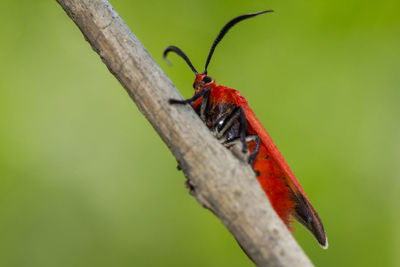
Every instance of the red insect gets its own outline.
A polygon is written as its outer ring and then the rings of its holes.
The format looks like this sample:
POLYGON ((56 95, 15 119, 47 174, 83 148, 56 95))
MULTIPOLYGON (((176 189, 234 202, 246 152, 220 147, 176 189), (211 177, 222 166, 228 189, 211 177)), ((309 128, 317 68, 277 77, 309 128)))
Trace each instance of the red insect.
POLYGON ((213 44, 208 55, 203 73, 198 73, 188 58, 178 47, 172 46, 167 47, 163 54, 165 59, 169 52, 174 52, 184 59, 196 76, 193 86, 195 91, 194 96, 186 100, 171 99, 170 104, 190 104, 218 140, 229 149, 234 150, 240 145, 243 153, 256 174, 258 181, 268 197, 274 209, 290 230, 291 216, 305 226, 314 236, 322 247, 327 248, 328 244, 324 229, 321 220, 292 172, 265 129, 257 118, 245 99, 237 90, 216 84, 214 79, 207 75, 207 68, 216 47, 230 28, 240 21, 273 11, 267 10, 259 12, 247 14, 236 17, 229 21, 222 29, 213 44))

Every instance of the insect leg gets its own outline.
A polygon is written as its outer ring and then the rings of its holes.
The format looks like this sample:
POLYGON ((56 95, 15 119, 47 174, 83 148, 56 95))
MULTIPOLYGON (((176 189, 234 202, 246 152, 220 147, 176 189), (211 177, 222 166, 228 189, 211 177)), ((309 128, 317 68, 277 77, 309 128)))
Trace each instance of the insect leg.
MULTIPOLYGON (((253 135, 247 135, 246 138, 246 142, 256 141, 256 145, 251 153, 248 158, 244 158, 236 153, 234 153, 238 158, 244 161, 247 161, 251 166, 257 177, 258 175, 259 177, 259 171, 255 170, 254 167, 254 162, 260 150, 261 145, 261 141, 260 137, 256 134, 251 134, 253 135)), ((233 147, 235 147, 242 143, 242 141, 240 137, 223 143, 224 146, 230 148, 232 152, 233 151, 234 151, 233 147)), ((242 154, 241 151, 240 154, 242 154)))
POLYGON ((226 118, 225 116, 221 118, 216 123, 216 130, 217 134, 216 135, 217 139, 220 139, 233 124, 238 117, 240 116, 240 112, 239 108, 235 108, 228 116, 230 117, 226 118), (220 124, 224 125, 223 126, 222 129, 218 130, 220 124), (226 122, 223 121, 227 120, 226 121, 226 122))
POLYGON ((210 94, 210 90, 207 90, 207 91, 204 95, 202 99, 201 105, 200 108, 200 116, 201 120, 205 122, 206 120, 206 113, 205 115, 207 107, 210 94))
MULTIPOLYGON (((241 144, 241 142, 240 138, 235 138, 235 139, 221 143, 226 147, 232 147, 230 146, 241 144)), ((247 135, 246 138, 246 142, 249 142, 257 140, 258 136, 259 135, 253 134, 251 135, 247 135)))
POLYGON ((240 112, 240 128, 239 126, 240 138, 243 146, 242 148, 242 152, 245 153, 248 151, 248 148, 246 140, 247 121, 247 120, 245 116, 245 113, 242 107, 239 108, 240 112))
POLYGON ((261 140, 259 136, 257 134, 256 136, 256 145, 254 149, 250 155, 248 161, 248 162, 251 166, 255 172, 257 177, 258 175, 259 177, 259 171, 254 170, 254 162, 260 150, 261 140))
MULTIPOLYGON (((244 111, 242 107, 238 107, 233 111, 232 112, 229 118, 222 128, 217 134, 216 136, 218 139, 222 137, 225 133, 233 124, 238 117, 240 117, 239 132, 240 139, 242 143, 243 147, 242 149, 243 153, 247 153, 248 150, 246 138, 247 122, 244 111)), ((217 120, 217 128, 218 126, 219 122, 217 120)))
POLYGON ((191 103, 195 101, 204 95, 211 90, 210 89, 209 87, 208 87, 197 93, 191 98, 183 100, 173 99, 169 99, 169 103, 172 104, 186 104, 191 103))

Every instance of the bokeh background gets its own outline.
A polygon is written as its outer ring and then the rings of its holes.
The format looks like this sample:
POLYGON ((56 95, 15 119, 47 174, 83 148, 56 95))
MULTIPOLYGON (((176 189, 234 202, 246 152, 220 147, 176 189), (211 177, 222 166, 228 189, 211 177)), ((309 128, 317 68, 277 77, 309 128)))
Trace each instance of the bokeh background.
MULTIPOLYGON (((51 0, 1 0, 0 16, 0 266, 253 266, 231 236, 211 213, 199 206, 183 186, 185 178, 176 168, 176 161, 120 85, 85 41, 80 32, 56 2, 51 0)), ((217 49, 208 72, 220 83, 241 90, 283 154, 318 211, 325 225, 330 245, 328 250, 322 250, 304 228, 296 224, 295 237, 316 266, 400 266, 399 194, 400 157, 399 88, 400 51, 400 1, 388 0, 379 2, 334 0, 318 1, 215 1, 207 0, 185 1, 154 1, 111 0, 112 4, 154 58, 170 77, 185 97, 192 95, 193 74, 180 58, 171 55, 172 67, 163 62, 161 55, 165 46, 172 44, 181 47, 189 56, 197 68, 201 69, 212 42, 223 25, 236 15, 266 9, 275 9, 276 13, 266 15, 239 24, 226 37, 217 49)))

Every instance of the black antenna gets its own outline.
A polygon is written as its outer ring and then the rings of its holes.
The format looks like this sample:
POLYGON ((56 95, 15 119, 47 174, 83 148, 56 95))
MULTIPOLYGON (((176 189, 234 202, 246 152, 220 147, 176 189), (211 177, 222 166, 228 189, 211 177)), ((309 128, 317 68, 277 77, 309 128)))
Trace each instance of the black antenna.
POLYGON ((241 21, 245 19, 257 16, 266 13, 273 12, 273 10, 266 10, 258 12, 246 14, 236 17, 229 21, 222 29, 215 40, 211 48, 208 56, 206 62, 205 67, 204 74, 207 74, 207 68, 208 66, 215 49, 218 44, 229 30, 236 24, 241 21))
POLYGON ((184 59, 185 61, 194 73, 196 74, 198 73, 187 56, 186 55, 182 50, 175 46, 169 46, 164 50, 163 55, 164 59, 166 59, 168 53, 170 52, 174 52, 184 59))

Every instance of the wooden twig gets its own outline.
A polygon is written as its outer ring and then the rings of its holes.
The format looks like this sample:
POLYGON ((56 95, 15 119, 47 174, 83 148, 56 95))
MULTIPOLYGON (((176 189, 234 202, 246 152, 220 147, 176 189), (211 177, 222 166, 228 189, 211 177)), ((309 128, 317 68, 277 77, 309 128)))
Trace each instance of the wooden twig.
POLYGON ((292 236, 272 208, 265 194, 261 189, 255 176, 249 165, 238 160, 213 137, 203 123, 189 106, 175 106, 168 104, 168 98, 181 98, 180 94, 168 78, 157 65, 110 4, 107 0, 57 0, 69 16, 76 24, 92 47, 99 55, 110 71, 120 82, 175 156, 187 178, 191 188, 191 192, 201 205, 212 211, 232 233, 240 245, 253 262, 259 266, 312 266, 311 262, 294 240, 292 236))

